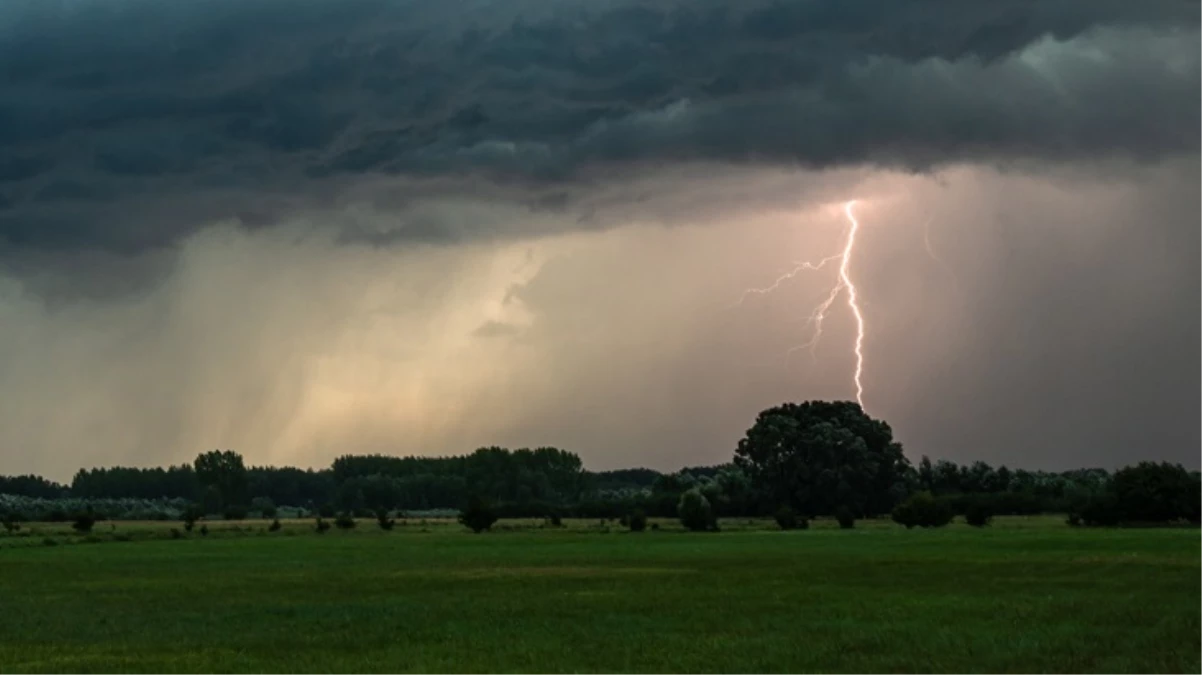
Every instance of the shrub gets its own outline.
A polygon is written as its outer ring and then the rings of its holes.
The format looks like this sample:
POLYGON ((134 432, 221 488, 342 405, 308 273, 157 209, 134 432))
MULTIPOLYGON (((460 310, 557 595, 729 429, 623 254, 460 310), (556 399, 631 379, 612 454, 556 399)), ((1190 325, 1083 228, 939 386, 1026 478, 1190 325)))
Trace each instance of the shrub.
POLYGON ((1119 525, 1123 518, 1118 499, 1112 494, 1108 492, 1091 495, 1079 508, 1078 513, 1081 523, 1086 526, 1103 527, 1113 527, 1119 525))
POLYGON ((331 525, 320 516, 318 516, 315 523, 315 531, 320 534, 323 534, 330 529, 331 525))
POLYGON ((909 529, 917 526, 924 527, 941 527, 950 523, 954 514, 948 504, 935 500, 929 492, 918 492, 896 506, 891 514, 893 520, 909 529))
POLYGON ((660 527, 659 523, 652 523, 650 527, 651 531, 657 531, 661 528, 660 527))
POLYGON ((628 518, 628 523, 629 527, 632 532, 641 532, 645 530, 647 526, 647 517, 645 513, 642 509, 636 509, 631 512, 628 518))
POLYGON ((170 535, 172 539, 179 539, 183 536, 181 532, 176 528, 170 528, 170 535))
POLYGON ((248 510, 246 507, 237 505, 226 506, 223 512, 223 516, 225 520, 245 520, 248 515, 248 510))
POLYGON ((1161 523, 1193 518, 1198 508, 1198 499, 1194 479, 1183 466, 1166 463, 1141 462, 1137 465, 1125 467, 1115 472, 1111 482, 1111 490, 1116 500, 1121 520, 1146 523, 1161 523))
POLYGON ((855 514, 848 506, 839 506, 835 512, 835 517, 841 529, 853 529, 855 521, 855 514))
POLYGON ((0 519, 5 531, 10 533, 19 531, 21 527, 15 515, 11 513, 5 513, 0 519))
POLYGON ((199 530, 199 533, 203 536, 207 536, 209 532, 209 529, 207 528, 207 524, 202 524, 199 530))
POLYGON ((44 537, 41 543, 45 546, 55 546, 59 543, 57 541, 49 537, 44 537))
POLYGON ((269 526, 268 531, 275 532, 280 530, 282 526, 278 518, 275 518, 269 526))
POLYGON ((470 528, 475 534, 490 529, 497 519, 497 515, 490 506, 482 499, 478 497, 472 497, 467 506, 459 513, 458 522, 470 528))
POLYGON ((357 523, 352 515, 348 512, 344 512, 337 516, 333 524, 340 529, 347 530, 355 528, 357 523))
POLYGON ((257 497, 251 500, 251 510, 259 513, 262 518, 275 518, 278 514, 278 509, 272 500, 267 497, 257 497))
POLYGON ((973 500, 966 506, 965 513, 965 519, 968 525, 975 527, 984 527, 990 524, 993 514, 989 504, 983 500, 973 500))
POLYGON ((96 519, 94 514, 90 508, 76 515, 72 524, 72 528, 77 532, 83 534, 90 533, 95 525, 96 519))
POLYGON ((553 512, 546 518, 546 524, 551 527, 558 528, 563 526, 561 516, 557 513, 553 512))
POLYGON ((619 520, 619 524, 623 527, 629 527, 629 515, 624 513, 619 520))
POLYGON ((1070 512, 1066 518, 1066 522, 1069 526, 1073 527, 1077 527, 1083 525, 1082 519, 1079 513, 1074 512, 1070 512))
POLYGON ((691 488, 682 494, 677 506, 677 512, 681 523, 689 530, 696 531, 717 530, 717 524, 710 501, 696 488, 691 488))
POLYGON ((191 532, 196 521, 203 517, 203 511, 199 505, 191 504, 184 509, 182 515, 183 524, 186 531, 191 532))
POLYGON ((396 521, 389 517, 389 512, 385 509, 381 509, 376 512, 376 518, 378 526, 383 530, 388 531, 392 530, 396 521))
POLYGON ((799 520, 795 511, 788 506, 782 506, 775 512, 774 517, 777 524, 780 529, 785 531, 797 529, 799 525, 799 520))

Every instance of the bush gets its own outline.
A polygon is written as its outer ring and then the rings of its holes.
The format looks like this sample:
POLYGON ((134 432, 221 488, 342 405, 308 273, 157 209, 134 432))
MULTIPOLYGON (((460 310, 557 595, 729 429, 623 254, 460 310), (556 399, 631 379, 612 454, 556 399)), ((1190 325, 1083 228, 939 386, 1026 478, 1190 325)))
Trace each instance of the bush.
POLYGON ((11 513, 5 513, 0 519, 0 520, 6 532, 10 533, 19 531, 21 527, 15 515, 11 513))
POLYGON ((895 507, 892 513, 893 520, 909 529, 916 526, 923 527, 941 527, 949 524, 954 516, 953 511, 947 503, 935 500, 929 492, 918 492, 895 507))
POLYGON ((475 534, 490 529, 498 517, 489 504, 479 497, 472 497, 465 508, 459 513, 458 522, 470 528, 475 534))
POLYGON ((839 506, 835 512, 835 517, 841 529, 853 529, 855 521, 855 514, 848 506, 839 506))
POLYGON ((799 519, 795 511, 790 506, 782 506, 774 513, 774 518, 779 528, 786 531, 791 530, 798 529, 799 525, 799 519))
POLYGON ((188 506, 183 510, 182 517, 183 524, 186 531, 191 532, 196 521, 203 517, 203 511, 199 505, 192 504, 188 506))
POLYGON ((641 532, 645 530, 647 526, 647 517, 645 513, 642 509, 636 509, 628 515, 628 526, 632 532, 641 532))
POLYGON ((661 528, 660 527, 659 523, 652 523, 650 527, 651 531, 657 531, 661 528))
POLYGON ((333 524, 340 529, 347 530, 354 529, 357 523, 352 515, 348 512, 344 512, 337 516, 333 524))
POLYGON ((388 531, 392 530, 395 524, 395 520, 389 517, 389 512, 385 509, 380 509, 375 514, 378 526, 383 530, 388 531))
POLYGON ((323 534, 329 530, 331 526, 330 526, 329 522, 325 521, 321 516, 318 516, 315 523, 315 531, 320 534, 323 534))
POLYGON ((278 509, 272 500, 267 497, 257 497, 251 500, 250 508, 264 518, 275 518, 278 514, 278 509))
POLYGON ((554 528, 558 528, 563 526, 561 516, 557 513, 553 512, 546 518, 546 524, 554 528))
POLYGON ((1183 466, 1166 463, 1143 462, 1118 470, 1113 476, 1110 487, 1119 511, 1120 520, 1144 523, 1161 523, 1193 519, 1199 507, 1197 494, 1196 481, 1183 466))
POLYGON ((1075 520, 1081 525, 1095 527, 1115 527, 1124 519, 1119 500, 1109 492, 1104 492, 1091 495, 1083 502, 1075 506, 1069 517, 1070 524, 1075 520))
POLYGON ((692 531, 714 531, 718 529, 712 507, 708 499, 696 488, 692 488, 682 493, 677 506, 677 511, 680 521, 685 528, 692 531))
POLYGON ((983 500, 974 500, 967 505, 965 511, 965 519, 968 525, 975 527, 984 527, 990 524, 993 516, 992 510, 987 502, 983 500))
POLYGON ((269 531, 274 532, 278 531, 283 527, 277 517, 271 523, 268 528, 269 531))
POLYGON ((209 533, 209 529, 207 528, 207 524, 202 524, 199 530, 199 533, 203 536, 207 536, 209 533))
POLYGON ((183 536, 181 532, 176 528, 170 528, 170 535, 172 539, 179 539, 183 536))
POLYGON ((90 508, 89 509, 76 515, 72 524, 72 528, 77 532, 83 534, 90 533, 95 525, 96 519, 94 514, 90 508))
POLYGON ((225 520, 245 520, 248 515, 248 510, 245 506, 232 505, 226 507, 223 512, 223 516, 225 520))

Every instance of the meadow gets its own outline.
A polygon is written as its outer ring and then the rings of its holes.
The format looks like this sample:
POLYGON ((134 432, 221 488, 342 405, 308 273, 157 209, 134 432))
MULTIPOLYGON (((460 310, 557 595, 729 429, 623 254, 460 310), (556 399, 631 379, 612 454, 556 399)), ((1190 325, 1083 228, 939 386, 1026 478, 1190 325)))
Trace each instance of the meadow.
POLYGON ((806 531, 778 532, 770 521, 723 520, 720 533, 686 533, 667 520, 656 530, 632 534, 614 523, 566 520, 563 528, 544 527, 539 521, 500 521, 493 531, 473 536, 451 520, 410 520, 385 533, 366 519, 354 530, 314 533, 311 521, 286 521, 278 532, 267 532, 263 521, 208 523, 209 534, 169 532, 180 523, 99 523, 91 536, 72 534, 66 524, 28 524, 19 535, 0 536, 0 672, 143 672, 663 672, 1200 672, 1200 554, 1197 528, 1110 529, 1068 528, 1061 517, 1008 517, 980 530, 958 522, 946 528, 905 530, 887 521, 862 521, 851 531, 822 520, 806 531))

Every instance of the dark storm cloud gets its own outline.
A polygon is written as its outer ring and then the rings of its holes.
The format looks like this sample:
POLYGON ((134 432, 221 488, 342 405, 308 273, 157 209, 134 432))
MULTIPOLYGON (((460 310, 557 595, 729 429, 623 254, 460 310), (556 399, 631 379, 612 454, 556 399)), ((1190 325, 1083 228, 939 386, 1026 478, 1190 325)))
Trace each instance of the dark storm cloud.
POLYGON ((1198 3, 1186 1, 1072 0, 896 0, 764 2, 391 2, 383 0, 201 0, 184 4, 141 0, 61 2, 9 1, 0 8, 0 247, 66 249, 93 246, 124 253, 171 242, 205 219, 240 215, 245 223, 270 223, 284 211, 332 198, 346 182, 368 173, 419 176, 491 173, 526 183, 578 178, 581 170, 623 163, 700 160, 794 163, 820 167, 865 163, 919 168, 956 160, 1069 159, 1110 155, 1151 157, 1198 150, 1198 3), (1080 54, 1068 48, 1027 62, 1013 57, 1048 40, 1087 40, 1080 54), (161 223, 170 208, 173 226, 161 223))

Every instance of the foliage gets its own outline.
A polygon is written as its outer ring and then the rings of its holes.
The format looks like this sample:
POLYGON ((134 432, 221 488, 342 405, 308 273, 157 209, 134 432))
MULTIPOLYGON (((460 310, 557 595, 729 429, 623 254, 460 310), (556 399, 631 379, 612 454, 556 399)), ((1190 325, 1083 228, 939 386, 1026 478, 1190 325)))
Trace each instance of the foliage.
POLYGON ((21 529, 20 523, 14 514, 9 512, 4 512, 0 517, 0 523, 4 528, 6 532, 11 533, 18 531, 21 529))
POLYGON ((279 531, 282 527, 282 526, 278 518, 274 518, 268 528, 269 531, 274 532, 279 531))
POLYGON ((272 499, 268 497, 255 497, 250 504, 250 510, 256 512, 263 518, 276 518, 278 510, 272 499))
POLYGON ((244 520, 248 517, 249 513, 247 508, 243 506, 233 505, 229 505, 224 508, 223 517, 226 520, 244 520))
POLYGON ((923 527, 941 527, 950 523, 954 515, 945 502, 936 501, 929 492, 918 492, 895 507, 892 513, 892 519, 908 529, 916 526, 923 527))
POLYGON ((343 512, 335 518, 334 524, 337 528, 345 530, 353 529, 356 527, 357 523, 353 516, 348 512, 343 512))
POLYGON ((230 450, 222 451, 215 450, 198 455, 194 462, 194 470, 198 483, 205 488, 214 488, 220 499, 219 508, 245 505, 248 501, 248 484, 247 471, 241 455, 230 450))
POLYGON ((84 534, 91 532, 97 520, 96 516, 92 510, 90 508, 79 513, 73 518, 72 529, 79 533, 84 534))
POLYGON ((633 532, 641 532, 645 530, 647 526, 647 514, 641 509, 635 509, 628 515, 628 523, 629 529, 633 532))
POLYGON ((498 518, 495 512, 485 500, 479 497, 472 497, 458 516, 458 522, 471 529, 475 534, 490 529, 498 518))
POLYGON ((790 507, 786 505, 780 507, 774 514, 775 521, 780 529, 785 531, 798 529, 799 525, 799 519, 796 512, 790 507))
POLYGON ((987 500, 982 500, 978 499, 969 503, 965 511, 965 520, 968 525, 976 527, 984 527, 989 525, 993 517, 993 513, 990 504, 987 500))
POLYGON ((831 513, 841 503, 869 514, 888 512, 905 492, 905 479, 909 466, 887 423, 869 417, 856 402, 812 401, 800 404, 785 404, 761 412, 736 449, 735 461, 772 502, 788 504, 801 514, 831 513))
POLYGON ((202 523, 200 529, 199 527, 199 532, 202 536, 206 536, 209 534, 209 530, 207 526, 207 524, 202 523))
POLYGON ((853 529, 855 522, 855 513, 851 508, 845 505, 842 505, 837 508, 834 515, 841 529, 853 529))
POLYGON ((695 487, 684 492, 681 496, 677 508, 678 517, 685 528, 694 531, 718 530, 716 519, 710 501, 704 496, 699 488, 695 487))
POLYGON ((395 524, 395 520, 389 516, 389 512, 385 509, 381 509, 376 511, 376 518, 378 526, 383 530, 388 531, 392 530, 395 524))
POLYGON ((1113 476, 1110 491, 1117 501, 1122 520, 1131 522, 1158 523, 1195 519, 1199 504, 1198 479, 1178 464, 1145 462, 1118 470, 1113 476))
POLYGON ((329 530, 331 526, 328 521, 324 520, 321 516, 317 516, 315 523, 315 531, 319 534, 323 534, 329 530))

